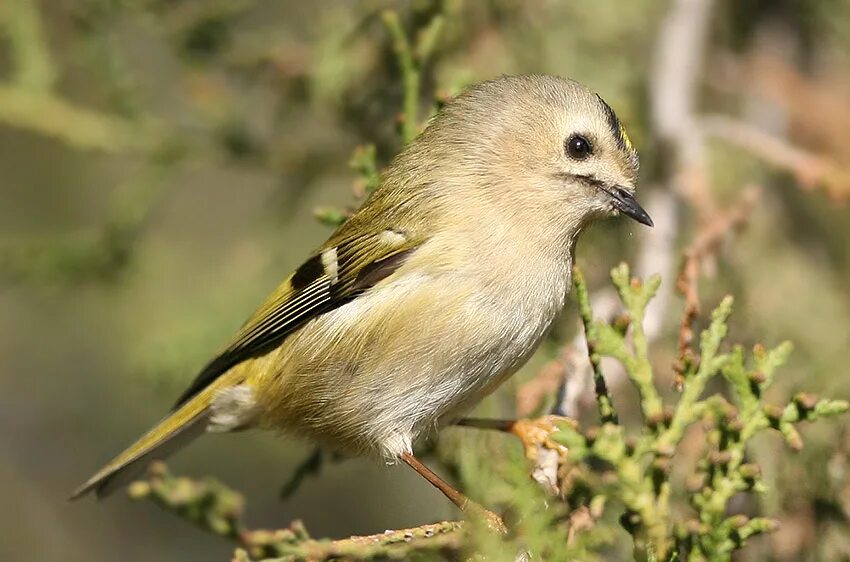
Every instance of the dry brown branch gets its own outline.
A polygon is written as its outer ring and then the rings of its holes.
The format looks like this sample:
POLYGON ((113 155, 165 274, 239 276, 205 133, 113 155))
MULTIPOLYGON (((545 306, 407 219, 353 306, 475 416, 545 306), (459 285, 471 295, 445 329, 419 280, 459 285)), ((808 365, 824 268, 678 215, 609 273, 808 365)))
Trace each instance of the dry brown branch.
POLYGON ((747 106, 769 107, 769 111, 757 110, 755 114, 745 109, 746 113, 758 119, 754 123, 774 134, 794 140, 793 144, 808 147, 829 161, 841 163, 850 160, 850 145, 847 134, 850 129, 850 106, 847 102, 850 91, 850 83, 839 60, 821 60, 815 67, 804 70, 794 63, 795 57, 789 52, 788 37, 775 27, 769 32, 761 34, 753 46, 753 52, 743 60, 739 55, 728 54, 724 57, 718 57, 715 75, 722 74, 717 80, 711 80, 709 87, 726 95, 741 95, 747 106))
POLYGON ((693 241, 684 251, 684 256, 676 284, 676 289, 685 298, 685 305, 679 331, 678 344, 678 356, 675 368, 677 374, 676 383, 677 388, 681 388, 683 381, 681 376, 695 359, 692 344, 694 337, 693 325, 700 312, 700 304, 698 290, 698 281, 701 264, 716 251, 721 243, 730 233, 744 225, 760 195, 760 189, 753 187, 746 188, 737 203, 724 211, 715 213, 713 217, 702 223, 693 241))
POLYGON ((702 118, 701 127, 705 134, 722 140, 745 150, 774 167, 791 173, 804 189, 811 190, 821 188, 833 200, 845 201, 850 198, 850 168, 841 166, 824 157, 814 154, 743 121, 721 115, 711 115, 702 118))
MULTIPOLYGON (((680 232, 679 216, 683 202, 696 213, 699 223, 716 208, 706 169, 703 140, 697 126, 696 109, 714 0, 676 0, 670 6, 661 24, 655 50, 649 85, 650 117, 651 131, 658 156, 668 162, 656 180, 662 189, 650 199, 649 206, 658 226, 642 236, 640 252, 637 259, 638 273, 642 278, 658 273, 664 278, 672 277, 675 266, 675 241, 680 232)), ((662 286, 656 298, 647 308, 644 324, 648 342, 652 343, 661 334, 663 321, 672 298, 672 287, 662 286)))

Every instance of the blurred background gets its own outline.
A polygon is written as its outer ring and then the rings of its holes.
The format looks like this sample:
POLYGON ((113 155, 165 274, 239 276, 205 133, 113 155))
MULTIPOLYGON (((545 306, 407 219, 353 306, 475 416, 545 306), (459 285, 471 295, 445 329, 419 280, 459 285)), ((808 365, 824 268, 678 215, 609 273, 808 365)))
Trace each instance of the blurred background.
MULTIPOLYGON (((673 291, 683 252, 710 241, 699 255, 701 301, 708 310, 727 292, 736 295, 737 309, 730 324, 733 338, 746 344, 794 341, 796 351, 772 391, 779 400, 802 388, 829 397, 850 399, 850 142, 850 2, 843 0, 438 1, 132 0, 3 0, 0 4, 0 482, 5 502, 0 514, 0 560, 225 560, 232 548, 153 507, 118 496, 102 503, 64 501, 72 489, 159 418, 212 354, 222 346, 265 295, 332 231, 326 223, 356 203, 367 182, 349 160, 374 145, 378 167, 385 165, 403 142, 397 126, 405 95, 391 34, 381 14, 391 8, 418 52, 419 118, 424 121, 438 102, 470 83, 508 73, 548 73, 573 77, 597 91, 615 108, 642 156, 640 193, 658 227, 650 232, 620 220, 594 226, 576 250, 604 315, 608 270, 626 259, 643 274, 660 273, 665 282, 648 321, 662 388, 671 385, 683 299, 673 291)), ((267 434, 246 433, 205 438, 173 459, 175 472, 217 477, 245 493, 250 525, 279 528, 300 517, 314 536, 348 536, 457 517, 449 503, 410 470, 358 459, 332 464, 282 502, 278 492, 312 448, 303 443, 267 434)), ((804 432, 808 448, 794 455, 773 438, 761 439, 754 450, 772 490, 757 507, 783 524, 779 533, 759 539, 741 560, 850 560, 850 432, 842 418, 804 432)), ((571 368, 563 347, 575 333, 576 313, 571 303, 545 346, 525 369, 482 405, 479 414, 507 417, 550 406, 577 417, 593 413, 584 371, 571 368)), ((612 392, 623 402, 634 395, 614 379, 612 392)), ((500 446, 518 447, 506 436, 500 446)))

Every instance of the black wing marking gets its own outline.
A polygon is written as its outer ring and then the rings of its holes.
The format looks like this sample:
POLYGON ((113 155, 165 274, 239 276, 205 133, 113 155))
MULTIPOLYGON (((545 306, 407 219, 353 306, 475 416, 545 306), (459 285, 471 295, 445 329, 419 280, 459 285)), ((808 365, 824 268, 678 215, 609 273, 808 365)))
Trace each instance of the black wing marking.
POLYGON ((242 327, 230 345, 202 369, 192 383, 180 397, 174 407, 176 409, 197 394, 225 372, 246 359, 266 353, 278 345, 291 333, 309 320, 345 304, 396 271, 419 245, 401 236, 383 236, 377 235, 345 241, 312 257, 302 264, 289 279, 282 284, 242 327))

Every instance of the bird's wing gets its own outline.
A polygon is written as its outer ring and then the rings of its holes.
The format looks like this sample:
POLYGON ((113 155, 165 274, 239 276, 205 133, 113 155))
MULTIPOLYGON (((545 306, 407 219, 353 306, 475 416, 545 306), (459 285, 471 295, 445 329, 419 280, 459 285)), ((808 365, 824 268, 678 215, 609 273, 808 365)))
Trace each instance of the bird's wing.
POLYGON ((262 354, 279 345, 285 337, 310 319, 329 311, 351 300, 394 272, 423 241, 400 231, 386 229, 378 232, 354 237, 332 238, 325 247, 302 264, 266 301, 241 328, 230 345, 204 368, 175 404, 175 409, 182 405, 235 365, 251 357, 262 354))

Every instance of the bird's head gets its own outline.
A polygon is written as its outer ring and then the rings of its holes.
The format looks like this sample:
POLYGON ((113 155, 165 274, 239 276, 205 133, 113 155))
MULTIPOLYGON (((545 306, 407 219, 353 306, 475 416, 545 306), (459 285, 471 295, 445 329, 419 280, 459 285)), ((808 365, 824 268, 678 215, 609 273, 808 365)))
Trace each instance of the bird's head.
POLYGON ((565 223, 573 234, 594 219, 622 214, 650 227, 653 221, 634 197, 638 168, 638 156, 622 125, 612 109, 601 97, 574 81, 550 76, 525 75, 504 77, 474 86, 450 102, 433 120, 417 143, 419 149, 426 147, 431 156, 418 162, 430 162, 443 176, 456 178, 470 196, 481 195, 497 199, 502 206, 520 215, 521 209, 532 210, 541 221, 565 223))

